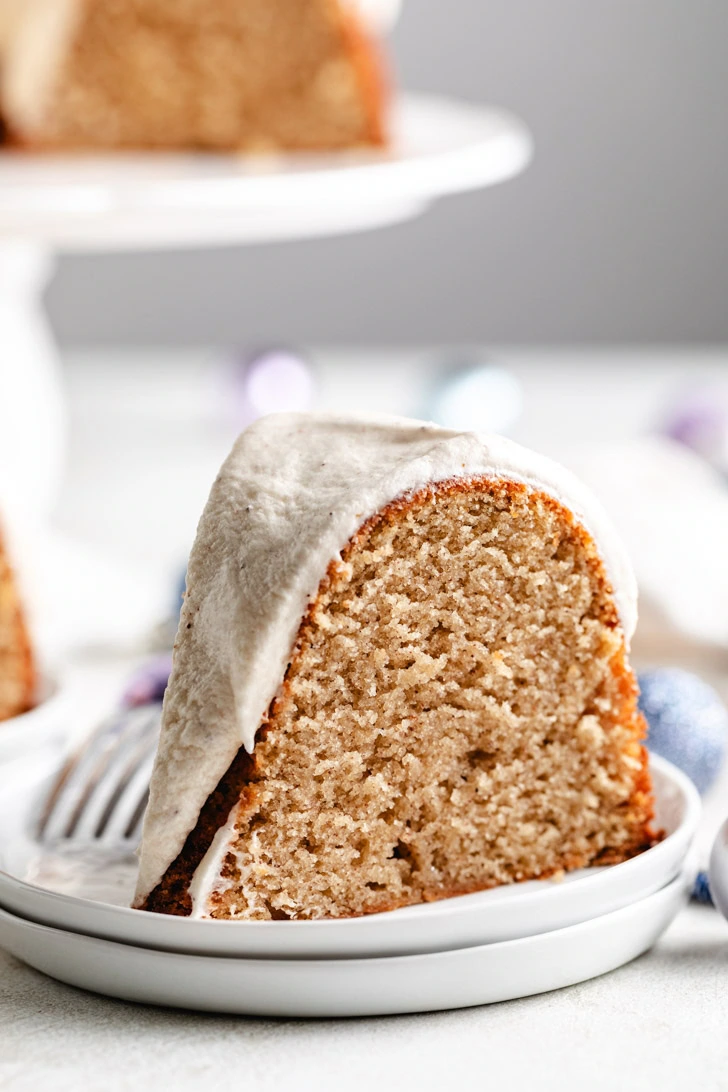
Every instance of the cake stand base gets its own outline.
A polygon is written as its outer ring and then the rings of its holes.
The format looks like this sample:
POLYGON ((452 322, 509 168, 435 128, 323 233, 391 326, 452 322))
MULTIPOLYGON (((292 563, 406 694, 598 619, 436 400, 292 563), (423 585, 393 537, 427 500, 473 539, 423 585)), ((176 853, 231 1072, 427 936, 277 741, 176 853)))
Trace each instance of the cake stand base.
POLYGON ((0 508, 19 515, 23 523, 38 524, 48 516, 56 499, 62 475, 66 443, 67 429, 60 362, 43 306, 43 293, 55 266, 52 252, 39 242, 0 241, 0 508))

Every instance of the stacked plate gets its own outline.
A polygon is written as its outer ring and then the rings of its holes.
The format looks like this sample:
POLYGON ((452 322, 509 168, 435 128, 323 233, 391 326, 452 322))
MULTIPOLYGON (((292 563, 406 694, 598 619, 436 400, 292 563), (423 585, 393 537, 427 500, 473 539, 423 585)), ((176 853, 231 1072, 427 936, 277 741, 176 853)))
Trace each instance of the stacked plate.
POLYGON ((217 922, 165 917, 127 909, 132 863, 102 856, 66 855, 62 867, 21 836, 46 787, 38 775, 31 793, 22 777, 9 784, 0 767, 0 830, 7 843, 0 848, 0 945, 35 968, 65 982, 108 995, 146 1003, 241 1014, 308 1017, 349 1016, 426 1011, 485 1004, 564 987, 617 968, 650 948, 687 900, 694 873, 687 861, 700 814, 700 800, 690 781, 669 763, 652 757, 658 821, 667 836, 651 850, 621 865, 570 873, 561 882, 537 881, 357 919, 305 922, 217 922))
POLYGON ((69 710, 73 708, 74 696, 70 687, 49 674, 43 674, 39 680, 35 697, 36 704, 30 711, 3 721, 0 727, 0 778, 6 779, 2 771, 7 764, 28 754, 30 750, 53 745, 64 746, 69 718, 69 710))

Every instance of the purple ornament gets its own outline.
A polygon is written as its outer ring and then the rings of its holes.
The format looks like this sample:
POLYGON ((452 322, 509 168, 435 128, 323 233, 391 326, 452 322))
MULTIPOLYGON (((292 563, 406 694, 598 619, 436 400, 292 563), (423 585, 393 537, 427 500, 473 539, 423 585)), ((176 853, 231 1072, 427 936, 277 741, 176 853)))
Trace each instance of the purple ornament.
POLYGON ((663 430, 668 437, 689 448, 723 472, 728 472, 728 395, 725 391, 702 388, 686 394, 668 417, 663 430))
POLYGON ((310 367, 300 353, 286 347, 269 347, 244 357, 233 365, 233 386, 232 399, 228 399, 228 409, 232 409, 236 426, 243 429, 260 417, 275 412, 305 411, 311 408, 314 396, 314 383, 310 367))
POLYGON ((133 676, 122 698, 122 704, 128 708, 134 708, 148 704, 162 702, 171 670, 172 662, 171 654, 165 654, 145 663, 133 676))

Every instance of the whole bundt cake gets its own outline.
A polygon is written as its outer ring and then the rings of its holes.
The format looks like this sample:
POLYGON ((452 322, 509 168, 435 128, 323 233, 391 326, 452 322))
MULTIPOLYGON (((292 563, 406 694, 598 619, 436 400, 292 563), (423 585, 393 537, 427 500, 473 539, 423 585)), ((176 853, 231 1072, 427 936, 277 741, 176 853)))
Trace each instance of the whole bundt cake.
POLYGON ((334 149, 376 145, 384 142, 384 82, 379 54, 351 8, 335 0, 0 0, 0 54, 2 114, 11 144, 40 149, 186 149, 217 150, 334 149))
POLYGON ((599 505, 571 475, 553 463, 499 437, 457 433, 411 420, 359 421, 304 415, 274 415, 256 423, 241 435, 213 486, 192 553, 143 839, 135 906, 162 913, 229 919, 307 919, 361 915, 628 858, 652 844, 652 797, 628 644, 637 617, 634 580, 626 557, 599 505))

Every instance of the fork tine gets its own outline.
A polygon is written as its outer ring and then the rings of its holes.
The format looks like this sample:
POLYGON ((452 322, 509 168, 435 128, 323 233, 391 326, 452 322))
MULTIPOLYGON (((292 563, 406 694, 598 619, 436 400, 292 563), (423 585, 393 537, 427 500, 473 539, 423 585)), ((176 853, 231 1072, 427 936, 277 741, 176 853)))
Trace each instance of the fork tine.
POLYGON ((104 721, 88 738, 79 751, 69 758, 50 797, 44 814, 39 822, 39 836, 44 840, 53 840, 65 837, 70 822, 78 806, 80 796, 87 783, 89 775, 109 744, 109 736, 121 715, 117 715, 104 721))
POLYGON ((102 828, 99 835, 101 842, 106 843, 116 842, 133 838, 135 832, 129 830, 141 803, 146 802, 156 750, 154 739, 150 739, 136 768, 116 801, 109 815, 108 821, 102 828))
POLYGON ((94 791, 116 759, 115 755, 127 753, 130 741, 134 743, 149 721, 149 709, 142 709, 131 712, 125 710, 105 720, 91 735, 81 749, 67 764, 49 800, 46 811, 39 824, 39 837, 44 841, 52 841, 70 837, 75 834, 89 802, 94 796, 94 791))
POLYGON ((89 783, 89 790, 81 802, 68 835, 74 838, 92 840, 98 837, 102 830, 105 818, 111 813, 115 796, 119 794, 119 789, 138 765, 140 752, 145 755, 150 725, 155 725, 157 721, 156 709, 151 717, 148 709, 142 709, 139 717, 134 717, 128 725, 128 731, 119 733, 115 742, 106 754, 103 766, 99 771, 96 780, 89 783))
POLYGON ((140 800, 136 811, 130 820, 128 831, 128 838, 135 848, 139 846, 142 839, 143 827, 149 796, 148 788, 140 800))

